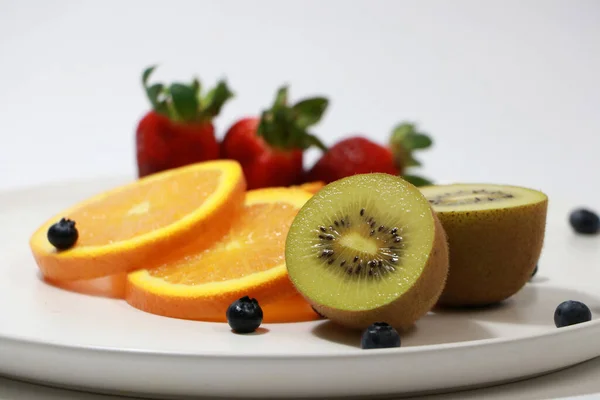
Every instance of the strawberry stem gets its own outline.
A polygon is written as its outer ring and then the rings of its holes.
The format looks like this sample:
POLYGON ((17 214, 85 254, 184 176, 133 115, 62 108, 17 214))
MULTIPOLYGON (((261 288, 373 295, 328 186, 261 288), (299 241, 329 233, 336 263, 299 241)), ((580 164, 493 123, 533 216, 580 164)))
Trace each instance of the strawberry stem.
POLYGON ((389 143, 390 148, 394 156, 397 166, 401 171, 408 167, 414 167, 422 165, 420 161, 414 157, 414 151, 427 149, 433 145, 433 140, 426 134, 418 131, 415 124, 405 122, 399 124, 393 129, 389 143))
POLYGON ((323 97, 317 97, 304 99, 291 106, 288 105, 288 86, 282 86, 277 91, 271 108, 267 109, 262 112, 259 125, 257 131, 257 135, 262 137, 270 146, 282 150, 288 150, 299 149, 304 150, 314 146, 326 152, 328 148, 321 142, 317 136, 309 132, 309 128, 317 124, 323 116, 328 106, 328 100, 323 97))
POLYGON ((219 81, 216 87, 211 90, 206 96, 203 100, 204 105, 203 112, 212 118, 219 114, 224 104, 230 99, 234 97, 234 93, 229 89, 225 81, 219 81))
POLYGON ((210 121, 219 114, 222 108, 227 101, 234 97, 234 93, 230 90, 224 80, 219 81, 216 86, 212 89, 204 96, 202 94, 202 85, 198 79, 194 78, 191 84, 186 84, 177 82, 169 85, 168 87, 161 83, 157 83, 149 86, 148 82, 152 73, 153 73, 157 66, 153 65, 145 69, 142 74, 142 84, 152 107, 155 112, 166 116, 172 120, 182 122, 197 122, 210 121))
POLYGON ((389 145, 395 160, 396 166, 404 179, 416 186, 433 185, 432 181, 424 177, 412 174, 405 174, 406 169, 413 167, 418 167, 423 164, 413 156, 415 151, 427 149, 433 145, 433 141, 430 136, 418 130, 415 124, 404 122, 397 125, 393 130, 390 138, 389 145))

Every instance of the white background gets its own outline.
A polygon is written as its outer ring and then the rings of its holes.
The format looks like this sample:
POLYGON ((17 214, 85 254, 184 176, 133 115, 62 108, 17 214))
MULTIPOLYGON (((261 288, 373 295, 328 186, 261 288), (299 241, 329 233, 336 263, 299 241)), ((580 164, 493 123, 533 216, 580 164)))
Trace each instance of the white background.
MULTIPOLYGON (((0 1, 0 188, 135 173, 133 131, 149 105, 140 85, 140 73, 148 64, 159 63, 155 80, 188 80, 196 73, 207 86, 224 76, 238 94, 216 121, 219 137, 237 117, 256 114, 270 103, 274 92, 281 83, 290 83, 292 98, 325 93, 332 105, 317 131, 328 144, 350 133, 363 133, 383 143, 396 122, 412 119, 436 139, 435 148, 422 154, 427 176, 444 181, 485 181, 521 184, 544 190, 551 195, 569 196, 589 206, 597 185, 598 150, 600 146, 600 0, 536 1, 451 1, 182 1, 0 1)), ((317 154, 311 151, 306 164, 313 162, 317 154)))

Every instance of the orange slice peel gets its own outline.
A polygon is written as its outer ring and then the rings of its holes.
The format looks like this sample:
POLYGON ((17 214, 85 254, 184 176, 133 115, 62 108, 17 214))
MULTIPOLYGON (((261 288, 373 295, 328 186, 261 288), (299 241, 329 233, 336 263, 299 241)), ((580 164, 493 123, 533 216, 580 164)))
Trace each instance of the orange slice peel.
MULTIPOLYGON (((267 304, 261 307, 263 311, 263 323, 291 323, 311 321, 321 319, 321 317, 316 313, 308 302, 299 293, 267 304)), ((223 322, 225 322, 226 318, 223 318, 223 322)))
POLYGON ((114 275, 87 280, 65 281, 57 281, 43 276, 43 280, 50 285, 64 290, 84 295, 107 298, 117 299, 121 300, 125 298, 125 293, 127 273, 121 273, 114 275))

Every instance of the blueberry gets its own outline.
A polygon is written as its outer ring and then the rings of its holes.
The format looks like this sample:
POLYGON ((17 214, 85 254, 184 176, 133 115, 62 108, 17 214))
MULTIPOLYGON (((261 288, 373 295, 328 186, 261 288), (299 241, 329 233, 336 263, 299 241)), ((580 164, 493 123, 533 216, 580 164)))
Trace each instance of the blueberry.
POLYGON ((591 320, 591 310, 583 303, 578 301, 570 300, 561 303, 556 309, 554 315, 554 320, 555 324, 558 328, 581 323, 586 322, 591 320))
POLYGON ((401 343, 399 333, 390 325, 384 322, 376 322, 371 325, 363 332, 361 340, 361 347, 364 349, 372 349, 383 348, 400 347, 401 343))
POLYGON ((537 274, 538 270, 538 264, 536 264, 534 269, 531 275, 531 279, 532 278, 537 274))
POLYGON ((252 299, 247 296, 245 296, 233 302, 229 307, 226 313, 227 320, 232 330, 238 333, 249 333, 253 332, 261 325, 263 318, 263 312, 257 300, 253 298, 252 299))
POLYGON ((580 208, 575 210, 570 214, 569 221, 572 227, 577 233, 584 234, 596 234, 600 229, 600 219, 597 214, 592 211, 585 209, 580 208))
POLYGON ((78 232, 75 226, 75 222, 66 218, 62 218, 60 221, 52 225, 49 229, 47 233, 47 237, 49 241, 53 246, 59 250, 63 250, 67 249, 71 247, 75 244, 78 239, 78 232))

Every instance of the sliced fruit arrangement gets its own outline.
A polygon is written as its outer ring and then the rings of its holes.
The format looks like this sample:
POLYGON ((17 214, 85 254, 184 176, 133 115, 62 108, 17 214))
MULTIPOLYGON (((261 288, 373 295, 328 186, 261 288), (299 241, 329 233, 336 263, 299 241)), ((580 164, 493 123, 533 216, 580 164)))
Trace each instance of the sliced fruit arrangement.
MULTIPOLYGON (((204 162, 157 173, 87 199, 45 222, 30 238, 31 249, 47 284, 75 292, 125 300, 138 309, 169 317, 228 323, 234 333, 255 332, 262 323, 300 322, 327 318, 344 327, 363 330, 360 346, 364 349, 400 347, 400 334, 436 306, 485 305, 502 301, 517 292, 536 272, 544 235, 548 199, 542 192, 522 187, 486 184, 460 184, 418 188, 402 178, 386 173, 356 174, 327 184, 319 181, 285 187, 246 191, 241 165, 233 160, 204 162)), ((592 319, 590 308, 575 299, 558 304, 553 318, 557 328, 588 322, 592 319)))
MULTIPOLYGON (((514 186, 487 184, 434 185, 411 170, 422 165, 414 153, 432 147, 433 139, 412 123, 398 123, 385 145, 358 134, 350 135, 328 148, 313 131, 330 105, 326 96, 304 98, 290 105, 287 86, 279 87, 272 105, 255 116, 236 119, 219 144, 213 122, 233 94, 224 79, 206 91, 196 77, 190 83, 149 83, 155 65, 144 70, 141 82, 152 107, 139 122, 135 135, 138 180, 92 197, 61 212, 42 224, 30 238, 30 248, 46 283, 74 292, 125 300, 134 307, 150 313, 176 318, 228 323, 235 333, 252 333, 263 323, 310 321, 325 318, 348 328, 363 330, 360 346, 365 349, 401 347, 400 334, 436 306, 462 307, 494 304, 513 296, 536 274, 545 232, 548 197, 537 190, 514 186), (313 147, 324 153, 308 172, 304 168, 304 152, 313 147)), ((591 321, 590 308, 575 299, 558 304, 553 319, 558 328, 591 321)), ((582 208, 573 211, 568 219, 575 233, 590 235, 600 233, 600 217, 591 210, 582 208)))
POLYGON ((409 168, 420 166, 421 164, 414 156, 414 151, 429 148, 433 143, 431 137, 424 133, 418 131, 416 125, 409 123, 400 123, 393 131, 388 145, 384 146, 363 136, 353 136, 345 138, 330 148, 316 163, 306 175, 307 181, 321 181, 329 183, 342 178, 358 174, 375 173, 386 173, 394 175, 401 175, 406 180, 418 186, 432 183, 428 179, 406 173, 409 168))
POLYGON ((135 270, 175 254, 190 246, 197 250, 206 248, 225 234, 242 209, 245 195, 245 182, 240 165, 236 161, 219 160, 196 164, 155 174, 97 195, 61 212, 41 225, 31 237, 30 246, 34 257, 43 275, 52 281, 71 281, 96 278, 135 270), (67 249, 64 235, 77 228, 76 238, 67 249), (58 234, 62 239, 51 239, 58 234))
POLYGON ((213 120, 220 112, 225 103, 234 96, 224 80, 204 94, 199 79, 193 79, 191 83, 182 83, 178 82, 167 85, 160 83, 149 85, 148 81, 156 66, 152 66, 143 71, 142 82, 152 108, 139 122, 136 132, 136 151, 138 175, 142 177, 158 172, 195 163, 219 158, 219 146, 214 129, 213 120))
POLYGON ((376 322, 384 322, 398 330, 407 329, 435 305, 443 289, 448 270, 448 251, 444 230, 427 200, 417 188, 399 177, 382 173, 355 175, 335 181, 319 191, 302 207, 289 230, 286 247, 286 263, 290 278, 297 289, 318 312, 334 322, 350 328, 363 329, 376 322))
POLYGON ((221 157, 236 160, 242 165, 249 190, 268 187, 289 186, 299 183, 303 175, 303 154, 305 150, 314 147, 326 150, 325 145, 313 134, 308 131, 320 121, 328 106, 328 100, 323 97, 307 98, 299 101, 292 105, 288 104, 288 87, 283 87, 278 90, 271 108, 263 111, 260 117, 249 117, 238 120, 228 130, 221 144, 221 157))
MULTIPOLYGON (((262 306, 291 297, 297 293, 288 278, 284 255, 287 232, 298 211, 312 195, 308 192, 290 188, 250 190, 246 196, 245 205, 241 214, 234 222, 229 232, 220 240, 206 250, 186 253, 185 257, 171 260, 151 269, 138 270, 128 276, 126 300, 132 306, 154 314, 185 319, 224 322, 229 305, 246 295, 255 298, 262 306)), ((311 319, 318 317, 314 313, 311 319)))
POLYGON ((548 201, 547 196, 536 190, 513 186, 485 184, 453 184, 449 185, 428 186, 419 188, 432 205, 442 223, 448 237, 450 253, 450 270, 448 280, 438 304, 446 306, 472 306, 493 304, 504 300, 518 292, 530 279, 540 256, 544 239, 548 201))

